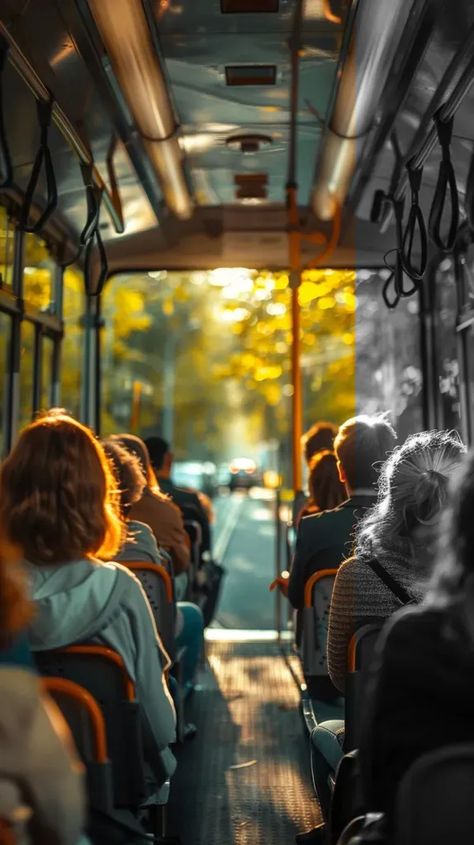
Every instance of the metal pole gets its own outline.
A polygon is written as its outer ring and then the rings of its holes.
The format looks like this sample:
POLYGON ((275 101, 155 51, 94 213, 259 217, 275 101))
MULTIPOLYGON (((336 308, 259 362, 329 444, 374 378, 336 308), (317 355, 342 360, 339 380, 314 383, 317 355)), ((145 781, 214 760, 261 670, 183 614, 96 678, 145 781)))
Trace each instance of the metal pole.
MULTIPOLYGON (((279 578, 281 573, 281 551, 282 547, 281 536, 280 509, 281 504, 280 489, 275 489, 275 578, 279 578)), ((275 596, 275 625, 279 642, 281 639, 281 622, 282 610, 281 593, 278 587, 274 590, 275 596)))

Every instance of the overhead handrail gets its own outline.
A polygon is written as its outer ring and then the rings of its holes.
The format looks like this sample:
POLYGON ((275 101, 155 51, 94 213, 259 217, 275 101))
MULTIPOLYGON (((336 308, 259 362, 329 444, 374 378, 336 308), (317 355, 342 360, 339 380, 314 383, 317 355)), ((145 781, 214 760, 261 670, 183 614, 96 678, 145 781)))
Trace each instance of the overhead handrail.
POLYGON ((9 47, 8 43, 4 38, 0 37, 0 187, 5 187, 11 185, 13 178, 13 171, 10 151, 6 134, 4 100, 4 88, 3 86, 4 74, 9 47))
POLYGON ((447 120, 443 120, 439 110, 434 117, 438 138, 442 153, 438 176, 429 217, 429 232, 432 239, 438 248, 446 252, 451 251, 455 244, 459 223, 459 202, 455 172, 451 157, 451 143, 454 119, 454 115, 447 120), (450 222, 447 234, 444 239, 441 230, 445 209, 448 190, 449 188, 451 211, 450 222))
POLYGON ((427 245, 427 232, 423 213, 419 203, 419 194, 423 172, 423 168, 414 168, 409 161, 406 166, 411 192, 411 205, 408 219, 402 239, 401 257, 402 267, 413 281, 422 281, 426 269, 428 252, 427 245), (421 252, 419 264, 415 264, 413 258, 413 250, 417 228, 421 252))
MULTIPOLYGON (((0 36, 9 44, 8 58, 10 62, 38 100, 49 101, 50 93, 35 70, 19 47, 11 33, 4 23, 0 21, 0 36)), ((90 151, 63 110, 56 101, 52 103, 52 119, 61 134, 70 146, 81 162, 91 164, 91 158, 90 151)), ((119 197, 111 195, 99 171, 94 167, 94 181, 98 188, 102 191, 104 204, 117 233, 123 233, 125 228, 122 209, 119 197)))
POLYGON ((51 120, 53 100, 51 96, 47 101, 37 100, 37 110, 40 129, 40 143, 31 173, 29 182, 25 193, 24 200, 20 215, 19 226, 24 232, 36 233, 41 230, 56 209, 58 198, 56 180, 52 158, 49 146, 49 132, 51 120), (33 202, 43 165, 46 178, 47 197, 46 206, 36 221, 32 224, 28 223, 33 202))

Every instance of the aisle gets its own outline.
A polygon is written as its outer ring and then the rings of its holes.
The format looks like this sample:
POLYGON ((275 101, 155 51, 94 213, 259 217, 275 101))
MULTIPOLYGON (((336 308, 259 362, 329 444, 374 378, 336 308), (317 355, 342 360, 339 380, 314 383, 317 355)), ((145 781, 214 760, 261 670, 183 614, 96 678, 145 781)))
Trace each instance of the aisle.
POLYGON ((190 703, 188 716, 196 723, 199 732, 195 740, 180 748, 177 773, 173 781, 172 800, 170 808, 170 832, 181 834, 183 845, 293 845, 295 832, 313 827, 319 821, 319 811, 311 790, 308 753, 298 709, 299 693, 289 668, 274 642, 211 642, 207 644, 209 665, 201 676, 201 688, 190 703))

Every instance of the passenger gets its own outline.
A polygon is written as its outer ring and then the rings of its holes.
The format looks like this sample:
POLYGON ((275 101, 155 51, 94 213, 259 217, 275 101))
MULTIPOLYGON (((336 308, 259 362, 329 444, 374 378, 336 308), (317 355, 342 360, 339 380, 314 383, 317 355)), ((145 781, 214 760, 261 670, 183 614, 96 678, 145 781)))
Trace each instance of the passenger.
POLYGON ((12 644, 22 640, 22 633, 32 614, 32 608, 26 600, 22 586, 10 560, 11 548, 3 546, 0 558, 0 694, 2 705, 0 709, 0 819, 16 845, 31 843, 53 842, 59 845, 77 845, 88 841, 80 835, 85 823, 85 807, 82 766, 75 755, 68 729, 57 707, 41 690, 41 685, 29 662, 24 660, 24 647, 19 652, 19 660, 12 653, 12 644), (10 563, 4 562, 7 553, 10 563))
POLYGON ((126 523, 127 530, 125 538, 115 557, 118 562, 135 561, 141 561, 157 563, 163 563, 161 552, 151 528, 145 523, 130 518, 130 512, 133 505, 141 499, 146 483, 139 459, 132 453, 128 451, 117 441, 111 439, 101 442, 105 452, 110 462, 119 487, 121 516, 126 523))
POLYGON ((306 517, 301 521, 298 531, 295 552, 288 585, 288 598, 295 609, 302 609, 304 605, 304 588, 306 580, 315 572, 321 569, 338 567, 351 551, 351 539, 355 524, 365 511, 375 503, 376 495, 377 471, 376 465, 384 460, 395 444, 396 434, 384 416, 358 416, 347 421, 340 428, 335 441, 335 450, 340 480, 345 486, 348 498, 338 508, 306 517))
MULTIPOLYGON (((474 494, 474 453, 471 452, 453 478, 452 501, 441 522, 440 544, 433 575, 420 605, 402 610, 386 625, 377 655, 377 670, 374 674, 361 750, 361 761, 366 805, 370 810, 387 812, 390 829, 397 789, 403 775, 414 761, 423 754, 449 744, 474 742, 474 494)), ((417 485, 427 490, 416 518, 432 527, 437 523, 446 498, 446 478, 457 464, 461 448, 455 439, 445 434, 445 451, 440 461, 425 465, 417 485)))
MULTIPOLYGON (((185 652, 182 661, 182 680, 186 693, 192 689, 196 672, 203 646, 203 616, 199 607, 191 602, 178 601, 177 606, 176 633, 176 644, 178 651, 184 648, 185 652)), ((113 466, 120 488, 121 506, 123 518, 127 519, 134 502, 139 500, 143 492, 145 481, 138 458, 115 441, 110 440, 103 443, 106 454, 113 466)), ((130 520, 126 523, 128 530, 126 539, 115 559, 122 561, 142 560, 157 563, 163 563, 161 553, 150 527, 138 521, 130 520)))
POLYGON ((152 466, 157 478, 160 489, 170 497, 180 509, 185 520, 196 521, 201 526, 202 537, 201 552, 210 552, 211 544, 211 535, 208 515, 203 507, 197 492, 187 488, 183 488, 174 484, 171 478, 171 473, 173 462, 173 456, 168 442, 161 437, 154 436, 147 439, 145 443, 149 453, 152 466))
POLYGON ((31 648, 40 651, 63 647, 76 642, 92 641, 111 647, 120 654, 137 689, 137 697, 141 709, 146 758, 153 771, 155 784, 161 783, 173 773, 176 764, 169 746, 175 739, 175 713, 161 666, 160 653, 161 645, 148 601, 139 582, 127 569, 116 563, 101 563, 100 558, 112 558, 123 538, 124 527, 119 517, 114 481, 102 448, 87 429, 70 417, 56 413, 42 417, 24 429, 0 472, 0 513, 11 541, 22 548, 35 609, 29 632, 31 648))
POLYGON ((330 422, 318 421, 303 435, 302 442, 304 450, 304 454, 305 460, 308 466, 315 455, 323 451, 333 451, 334 447, 334 441, 338 432, 338 426, 330 422))
POLYGON ((332 510, 339 506, 346 498, 345 488, 340 480, 337 465, 337 461, 334 451, 324 450, 313 455, 309 465, 310 473, 308 481, 310 496, 307 503, 300 513, 298 519, 298 524, 303 517, 328 510, 332 510))
POLYGON ((357 628, 368 622, 386 619, 400 607, 401 602, 392 589, 370 565, 374 558, 387 574, 387 579, 392 579, 415 599, 420 598, 419 580, 431 553, 426 533, 432 520, 437 519, 444 504, 448 478, 461 459, 464 448, 456 435, 445 432, 431 431, 409 436, 404 444, 395 450, 381 469, 378 503, 359 526, 355 555, 342 564, 336 577, 330 611, 328 642, 328 667, 331 680, 340 691, 344 690, 349 641, 357 628))
POLYGON ((190 543, 184 527, 181 513, 178 507, 163 494, 159 490, 154 472, 152 468, 147 448, 142 440, 134 435, 120 434, 111 438, 112 441, 118 441, 129 451, 136 455, 140 461, 146 480, 146 485, 140 500, 132 505, 129 515, 130 519, 139 521, 150 526, 158 544, 162 546, 171 553, 176 575, 188 571, 190 560, 190 543))

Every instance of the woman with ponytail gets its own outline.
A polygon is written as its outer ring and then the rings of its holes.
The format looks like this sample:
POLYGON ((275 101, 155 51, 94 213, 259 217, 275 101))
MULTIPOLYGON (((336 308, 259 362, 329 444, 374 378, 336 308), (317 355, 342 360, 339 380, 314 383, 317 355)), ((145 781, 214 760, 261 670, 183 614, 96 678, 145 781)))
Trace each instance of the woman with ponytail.
POLYGON ((403 775, 414 761, 423 754, 447 745, 474 742, 474 453, 470 452, 453 480, 450 505, 442 519, 436 564, 423 601, 416 607, 407 608, 396 614, 386 627, 379 645, 370 690, 365 734, 361 749, 361 759, 367 810, 387 812, 389 828, 398 785, 403 775))
POLYGON ((456 432, 428 431, 409 436, 404 444, 394 450, 381 469, 377 502, 374 507, 358 525, 355 555, 342 564, 336 576, 330 611, 328 642, 328 664, 330 677, 337 688, 344 692, 348 645, 352 636, 358 628, 369 622, 384 621, 404 604, 419 601, 423 593, 422 582, 432 563, 434 536, 434 529, 446 504, 449 478, 460 462, 464 448, 456 432))

